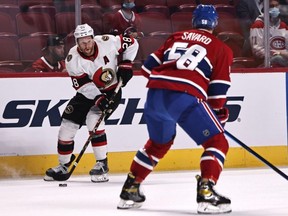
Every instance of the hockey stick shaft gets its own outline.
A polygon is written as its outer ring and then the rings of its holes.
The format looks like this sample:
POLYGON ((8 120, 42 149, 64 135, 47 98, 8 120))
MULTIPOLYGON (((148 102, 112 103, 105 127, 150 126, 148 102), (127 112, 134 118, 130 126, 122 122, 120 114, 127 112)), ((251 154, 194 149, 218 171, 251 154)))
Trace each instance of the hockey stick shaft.
MULTIPOLYGON (((79 162, 84 154, 94 134, 92 132, 87 139, 85 143, 77 157, 72 166, 69 172, 66 174, 55 175, 53 178, 58 181, 64 181, 68 180, 74 171, 79 162)), ((108 110, 104 110, 95 125, 93 129, 93 132, 95 132, 98 128, 105 117, 106 115, 108 110)), ((117 87, 115 89, 113 94, 110 99, 110 104, 115 98, 122 85, 122 80, 119 80, 117 87)))
POLYGON ((256 157, 264 163, 271 168, 276 172, 287 180, 288 180, 288 176, 276 167, 271 163, 264 158, 252 149, 246 145, 241 141, 234 136, 230 133, 227 131, 225 131, 225 134, 241 146, 246 150, 256 157))

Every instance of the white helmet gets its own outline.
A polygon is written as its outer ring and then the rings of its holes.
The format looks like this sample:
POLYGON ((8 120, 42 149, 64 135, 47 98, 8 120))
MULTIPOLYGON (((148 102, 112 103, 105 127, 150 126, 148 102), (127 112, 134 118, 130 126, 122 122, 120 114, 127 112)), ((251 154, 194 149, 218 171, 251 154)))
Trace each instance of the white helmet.
POLYGON ((80 24, 82 25, 78 25, 75 30, 74 32, 74 36, 77 44, 77 39, 80 38, 88 36, 92 36, 94 39, 94 30, 87 24, 80 24))

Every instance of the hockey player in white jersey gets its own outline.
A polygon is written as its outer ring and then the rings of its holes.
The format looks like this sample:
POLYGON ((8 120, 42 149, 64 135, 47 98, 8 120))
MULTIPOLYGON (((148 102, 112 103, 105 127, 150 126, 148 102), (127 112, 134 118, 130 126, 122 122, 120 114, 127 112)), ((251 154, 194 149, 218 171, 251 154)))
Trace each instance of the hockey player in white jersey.
POLYGON ((75 156, 72 154, 74 149, 74 138, 79 128, 85 123, 90 133, 94 133, 91 143, 96 160, 96 164, 89 172, 92 182, 105 182, 109 180, 107 173, 109 172, 107 157, 107 141, 104 120, 100 125, 97 130, 93 132, 94 126, 104 110, 113 110, 106 116, 106 120, 120 103, 121 97, 121 89, 117 94, 112 104, 109 104, 109 99, 113 93, 121 77, 123 84, 123 88, 133 76, 132 66, 132 62, 136 56, 139 46, 136 40, 128 36, 98 35, 94 37, 94 30, 87 24, 77 25, 74 33, 76 45, 70 49, 65 61, 68 73, 72 80, 72 84, 76 91, 76 95, 70 100, 62 115, 62 120, 58 136, 58 145, 57 145, 59 165, 53 168, 49 168, 46 172, 44 180, 53 181, 55 175, 64 174, 68 174, 68 169, 75 156))

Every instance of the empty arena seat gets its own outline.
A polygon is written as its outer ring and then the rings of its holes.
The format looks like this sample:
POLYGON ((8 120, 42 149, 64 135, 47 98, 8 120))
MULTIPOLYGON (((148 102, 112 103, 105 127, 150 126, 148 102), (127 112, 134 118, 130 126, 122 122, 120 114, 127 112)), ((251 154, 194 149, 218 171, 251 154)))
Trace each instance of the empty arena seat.
POLYGON ((170 12, 168 6, 164 5, 157 5, 151 4, 153 5, 145 5, 143 9, 143 11, 155 12, 159 12, 164 14, 164 15, 168 17, 170 16, 170 12))
MULTIPOLYGON (((60 35, 66 35, 75 30, 76 25, 75 24, 75 12, 58 12, 60 13, 56 13, 55 18, 56 29, 56 33, 60 35)), ((90 24, 90 20, 91 21, 87 15, 83 13, 82 16, 82 23, 85 23, 90 24)))
POLYGON ((178 6, 176 11, 183 12, 189 12, 191 13, 196 9, 197 5, 195 4, 183 4, 178 6))
POLYGON ((233 61, 232 68, 253 68, 258 66, 258 64, 253 57, 237 57, 233 58, 233 61))
POLYGON ((16 29, 15 18, 13 21, 13 19, 9 14, 0 12, 0 32, 17 33, 16 29))
POLYGON ((240 34, 237 32, 227 31, 225 32, 221 32, 217 34, 217 38, 218 38, 231 48, 233 52, 234 57, 240 57, 242 56, 242 52, 244 43, 244 37, 240 34))
POLYGON ((34 61, 40 57, 42 56, 42 49, 46 46, 47 42, 48 35, 36 34, 38 35, 32 35, 24 36, 18 39, 19 52, 20 56, 20 60, 26 62, 30 62, 34 61))
POLYGON ((16 34, 6 33, 0 33, 0 46, 2 50, 2 52, 0 52, 0 61, 15 61, 19 60, 19 54, 18 41, 18 37, 16 34))
POLYGON ((166 39, 165 37, 161 37, 145 36, 139 40, 139 59, 143 60, 142 61, 146 60, 147 57, 156 50, 164 43, 166 39))
POLYGON ((171 20, 172 32, 187 30, 192 28, 192 13, 190 12, 174 12, 170 17, 171 20))
POLYGON ((81 12, 88 15, 91 20, 97 20, 102 19, 103 11, 102 7, 100 5, 92 4, 82 4, 81 7, 81 12))
POLYGON ((55 30, 53 22, 49 14, 45 13, 27 12, 21 12, 16 15, 16 21, 17 31, 19 36, 23 36, 28 35, 32 33, 39 32, 44 32, 55 33, 55 30))
POLYGON ((163 13, 159 12, 141 12, 143 13, 139 13, 139 15, 141 22, 141 29, 144 34, 147 35, 152 32, 159 31, 171 32, 172 31, 170 19, 166 17, 163 13))

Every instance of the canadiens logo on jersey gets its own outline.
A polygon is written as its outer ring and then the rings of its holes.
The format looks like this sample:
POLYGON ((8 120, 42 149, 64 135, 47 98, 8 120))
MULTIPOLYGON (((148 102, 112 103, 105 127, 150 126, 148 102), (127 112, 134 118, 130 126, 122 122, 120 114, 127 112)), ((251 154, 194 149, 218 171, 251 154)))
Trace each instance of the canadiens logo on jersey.
POLYGON ((272 49, 280 50, 285 49, 285 38, 283 37, 273 37, 270 44, 272 49))

